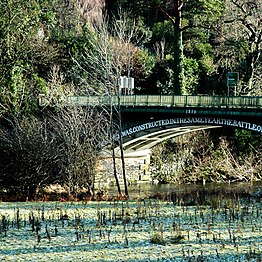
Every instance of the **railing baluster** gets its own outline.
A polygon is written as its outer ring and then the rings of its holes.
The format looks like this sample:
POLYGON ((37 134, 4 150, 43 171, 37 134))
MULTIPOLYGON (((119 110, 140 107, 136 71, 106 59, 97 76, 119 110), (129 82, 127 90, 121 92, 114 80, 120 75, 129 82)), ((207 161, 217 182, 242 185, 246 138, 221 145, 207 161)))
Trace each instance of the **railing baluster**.
MULTIPOLYGON (((175 95, 132 95, 124 96, 123 94, 120 98, 121 105, 126 106, 161 106, 184 107, 203 107, 244 108, 262 108, 262 97, 248 97, 244 96, 242 97, 230 96, 232 97, 224 96, 199 96, 185 95, 181 96, 175 95)), ((67 98, 67 104, 82 106, 86 106, 90 105, 94 106, 101 105, 110 105, 110 99, 115 106, 118 99, 116 95, 113 96, 71 96, 67 98)))

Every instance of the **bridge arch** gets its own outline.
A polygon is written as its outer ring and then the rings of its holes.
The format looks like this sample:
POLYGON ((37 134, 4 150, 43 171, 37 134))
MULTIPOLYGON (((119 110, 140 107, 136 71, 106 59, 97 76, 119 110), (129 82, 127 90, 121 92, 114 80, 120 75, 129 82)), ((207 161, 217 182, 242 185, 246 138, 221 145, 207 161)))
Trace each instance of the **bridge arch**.
POLYGON ((131 126, 122 131, 123 147, 126 154, 131 154, 138 151, 149 150, 156 145, 161 142, 165 140, 191 132, 200 130, 223 127, 223 126, 239 128, 257 132, 262 135, 262 125, 252 123, 238 120, 225 118, 205 117, 179 117, 177 118, 169 118, 151 121, 131 126))

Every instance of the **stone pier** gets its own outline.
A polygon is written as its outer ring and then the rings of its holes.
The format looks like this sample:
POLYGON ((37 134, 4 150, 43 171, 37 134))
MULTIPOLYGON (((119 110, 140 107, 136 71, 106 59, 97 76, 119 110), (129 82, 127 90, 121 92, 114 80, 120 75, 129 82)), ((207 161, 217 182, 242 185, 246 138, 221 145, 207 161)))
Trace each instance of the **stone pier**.
MULTIPOLYGON (((151 150, 144 150, 142 151, 134 152, 132 153, 124 154, 126 178, 127 178, 128 184, 134 184, 146 182, 151 182, 150 171, 150 164, 151 150)), ((97 171, 95 179, 95 189, 107 188, 111 186, 116 185, 114 174, 113 162, 112 155, 110 155, 110 152, 105 152, 105 151, 101 153, 100 158, 97 164, 96 169, 97 171)), ((116 161, 117 173, 118 179, 120 184, 124 184, 123 177, 121 159, 119 152, 116 152, 116 161)))

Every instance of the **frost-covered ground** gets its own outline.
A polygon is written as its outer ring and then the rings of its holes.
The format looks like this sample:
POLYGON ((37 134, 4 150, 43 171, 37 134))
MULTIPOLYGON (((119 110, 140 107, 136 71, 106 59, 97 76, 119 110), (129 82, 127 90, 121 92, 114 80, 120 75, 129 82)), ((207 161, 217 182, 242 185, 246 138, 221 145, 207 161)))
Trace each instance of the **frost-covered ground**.
POLYGON ((129 201, 70 203, 55 202, 13 203, 0 203, 0 261, 261 261, 262 243, 262 231, 261 202, 252 199, 247 203, 226 201, 206 206, 184 206, 179 203, 175 204, 171 201, 143 199, 129 201))

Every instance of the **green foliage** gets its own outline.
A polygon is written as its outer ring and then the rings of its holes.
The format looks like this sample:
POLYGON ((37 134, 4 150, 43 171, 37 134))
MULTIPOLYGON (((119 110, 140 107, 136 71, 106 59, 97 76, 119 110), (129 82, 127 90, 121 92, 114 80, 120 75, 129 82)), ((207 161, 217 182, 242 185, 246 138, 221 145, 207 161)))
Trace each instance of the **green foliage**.
MULTIPOLYGON (((155 65, 155 58, 152 54, 151 56, 148 51, 144 49, 137 49, 132 55, 131 60, 132 64, 131 69, 131 75, 136 79, 136 83, 135 86, 137 91, 139 92, 145 81, 144 79, 145 79, 151 75, 155 65)), ((125 75, 129 74, 128 73, 126 69, 125 75)))
POLYGON ((199 70, 199 65, 196 59, 190 58, 186 58, 186 57, 184 58, 185 64, 185 89, 187 94, 197 94, 198 92, 199 78, 199 74, 200 68, 199 70))
POLYGON ((197 60, 199 65, 200 70, 199 72, 203 73, 206 75, 208 75, 214 72, 215 70, 214 55, 214 51, 206 36, 203 32, 199 32, 199 30, 191 30, 190 32, 192 33, 194 37, 184 41, 186 41, 184 48, 184 51, 186 55, 186 56, 191 57, 197 60))
POLYGON ((171 60, 162 60, 156 62, 154 67, 150 76, 147 80, 148 84, 148 86, 146 90, 144 90, 145 93, 152 94, 171 94, 172 92, 173 84, 173 80, 172 82, 174 72, 173 69, 173 61, 171 60))
POLYGON ((195 25, 198 25, 203 26, 208 24, 208 25, 212 24, 216 22, 222 17, 225 12, 225 1, 217 0, 197 0, 195 1, 185 1, 184 12, 184 19, 185 19, 192 22, 192 20, 195 25))
POLYGON ((141 64, 143 75, 144 78, 150 75, 155 64, 155 57, 149 54, 147 50, 141 50, 143 51, 139 52, 138 61, 139 64, 141 64))
POLYGON ((37 88, 41 94, 43 94, 47 95, 48 93, 48 88, 47 81, 43 78, 37 75, 38 74, 33 74, 33 81, 34 81, 37 88))
POLYGON ((173 46, 174 32, 172 26, 170 22, 166 20, 163 21, 155 23, 152 28, 152 37, 150 41, 151 45, 155 46, 158 42, 160 45, 161 41, 164 45, 164 50, 163 50, 165 55, 170 54, 172 54, 173 46))
POLYGON ((31 94, 30 91, 30 74, 32 69, 30 64, 31 58, 31 45, 35 38, 40 27, 39 14, 39 7, 35 2, 18 0, 19 1, 2 1, 0 4, 0 32, 1 36, 0 43, 0 50, 1 54, 0 63, 0 72, 1 76, 0 83, 3 95, 0 100, 0 104, 2 105, 0 114, 3 113, 17 113, 30 110, 30 105, 29 103, 31 94))
MULTIPOLYGON (((53 93, 54 81, 58 81, 57 76, 52 75, 53 67, 60 67, 60 76, 63 75, 63 81, 58 84, 68 86, 70 82, 78 83, 81 76, 79 69, 75 75, 75 70, 72 70, 74 64, 73 57, 78 58, 83 55, 83 51, 88 42, 88 31, 80 21, 76 13, 76 8, 70 10, 69 6, 52 0, 41 2, 19 0, 17 1, 2 1, 0 4, 0 51, 2 55, 0 58, 0 73, 2 76, 0 80, 1 92, 3 94, 0 99, 1 108, 0 114, 15 114, 34 113, 37 105, 38 97, 38 93, 53 93)), ((59 92, 67 89, 63 87, 59 92)))
POLYGON ((209 75, 215 71, 214 60, 213 62, 213 57, 212 57, 208 55, 203 55, 200 61, 199 62, 199 63, 203 70, 205 75, 209 75))
MULTIPOLYGON (((159 6, 173 18, 174 14, 174 1, 153 1, 149 2, 145 0, 135 1, 117 0, 119 1, 106 1, 106 8, 111 25, 115 19, 121 20, 123 13, 128 14, 128 21, 127 25, 131 26, 135 22, 137 34, 131 40, 133 46, 141 50, 134 53, 131 70, 137 84, 137 93, 161 93, 165 94, 176 93, 193 93, 224 94, 225 86, 225 68, 240 71, 241 83, 245 83, 243 76, 247 75, 248 57, 255 53, 247 36, 248 31, 243 29, 243 25, 232 25, 244 31, 240 38, 231 33, 229 36, 227 30, 229 24, 222 24, 229 7, 225 5, 225 1, 211 0, 183 1, 181 24, 176 28, 161 12, 159 6), (222 33, 227 34, 225 39, 221 38, 222 33)), ((87 22, 80 14, 77 5, 72 3, 68 5, 63 1, 40 1, 10 0, 0 2, 0 50, 1 54, 0 61, 1 110, 1 114, 8 112, 29 112, 31 106, 35 109, 38 93, 48 93, 49 88, 54 86, 50 75, 54 67, 59 67, 64 80, 59 84, 67 86, 72 84, 78 92, 86 88, 87 75, 92 71, 92 75, 100 76, 97 69, 93 68, 84 61, 85 53, 89 52, 96 56, 100 55, 94 49, 96 36, 87 22)), ((115 31, 110 33, 115 36, 115 45, 118 40, 115 31)), ((127 72, 127 66, 123 66, 123 73, 127 72)), ((259 74, 255 74, 254 81, 258 78, 259 74)), ((129 33, 127 27, 124 33, 129 33)), ((95 83, 91 85, 95 88, 95 83)), ((91 83, 92 79, 87 81, 91 83)))
POLYGON ((46 6, 45 8, 45 4, 41 5, 40 6, 40 7, 42 11, 40 14, 40 19, 43 24, 49 28, 54 28, 57 24, 56 14, 53 8, 48 7, 46 6))
POLYGON ((73 81, 74 85, 78 85, 81 78, 84 72, 80 67, 84 65, 83 57, 86 50, 91 50, 90 44, 90 39, 94 36, 89 33, 87 29, 84 27, 81 33, 77 34, 75 30, 66 31, 66 32, 61 31, 58 27, 55 32, 53 29, 52 36, 52 40, 55 44, 59 46, 59 65, 61 65, 62 71, 65 72, 66 80, 67 82, 73 81), (78 65, 73 61, 77 61, 78 65))
POLYGON ((238 154, 243 155, 261 150, 262 140, 261 136, 254 133, 250 131, 240 129, 236 129, 235 131, 234 138, 238 154))

